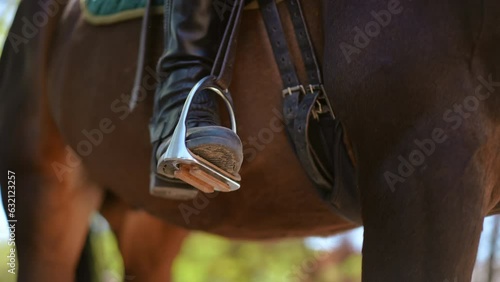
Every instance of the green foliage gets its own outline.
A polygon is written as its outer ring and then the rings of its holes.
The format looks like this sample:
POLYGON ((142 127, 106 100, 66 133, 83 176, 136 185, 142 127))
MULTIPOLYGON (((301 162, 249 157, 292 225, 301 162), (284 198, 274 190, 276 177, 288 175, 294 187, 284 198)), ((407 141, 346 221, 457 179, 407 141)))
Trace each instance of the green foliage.
MULTIPOLYGON (((316 252, 307 248, 302 239, 291 239, 269 242, 253 242, 233 241, 217 236, 203 233, 193 232, 185 241, 179 255, 173 265, 173 282, 293 282, 297 281, 318 282, 354 282, 361 281, 361 254, 353 253, 349 248, 331 252, 316 252)), ((103 218, 98 217, 93 220, 91 238, 91 244, 94 255, 94 282, 124 281, 124 266, 119 251, 115 236, 107 227, 103 228, 102 222, 103 218)), ((0 281, 11 282, 15 281, 15 276, 8 273, 5 264, 0 269, 0 281)), ((6 244, 0 246, 1 255, 9 253, 6 244)))
POLYGON ((293 239, 271 242, 243 242, 231 241, 217 236, 200 233, 193 233, 185 242, 180 255, 174 263, 173 272, 175 282, 204 282, 208 281, 221 282, 264 282, 297 281, 361 281, 361 258, 359 254, 348 251, 345 260, 341 260, 338 264, 332 257, 336 257, 336 253, 317 253, 307 248, 302 239, 293 239))
MULTIPOLYGON (((269 242, 249 242, 233 241, 220 237, 208 234, 194 232, 185 241, 180 254, 173 265, 173 282, 293 282, 297 281, 320 282, 356 282, 361 280, 361 256, 356 253, 341 251, 343 258, 339 260, 335 251, 329 253, 315 252, 307 248, 302 239, 292 239, 269 242)), ((100 227, 96 229, 94 222, 91 237, 91 244, 94 255, 94 282, 124 281, 124 267, 119 251, 115 236, 109 229, 100 227)), ((0 255, 4 258, 0 267, 0 282, 16 282, 16 276, 7 272, 6 256, 9 252, 9 247, 4 241, 0 246, 0 255)))
POLYGON ((233 242, 216 236, 194 232, 185 242, 180 255, 174 264, 174 281, 181 282, 185 281, 196 282, 206 281, 229 282, 233 281, 246 282, 263 282, 288 281, 287 277, 293 274, 294 268, 299 268, 304 259, 313 255, 312 251, 306 248, 300 239, 269 243, 249 242, 233 242))
MULTIPOLYGON (((9 268, 8 263, 9 259, 7 257, 10 253, 11 246, 8 245, 7 242, 1 242, 0 245, 0 281, 5 282, 13 282, 17 281, 17 268, 16 270, 16 274, 13 274, 8 272, 9 268)), ((17 266, 17 261, 16 264, 17 266)))
POLYGON ((339 267, 342 273, 342 275, 351 278, 360 278, 360 272, 362 260, 362 256, 360 254, 351 256, 344 261, 339 267))
POLYGON ((94 271, 93 275, 94 281, 104 281, 108 282, 115 281, 123 281, 124 265, 120 255, 119 247, 116 238, 107 225, 104 218, 98 215, 93 218, 91 228, 90 239, 94 263, 94 271))

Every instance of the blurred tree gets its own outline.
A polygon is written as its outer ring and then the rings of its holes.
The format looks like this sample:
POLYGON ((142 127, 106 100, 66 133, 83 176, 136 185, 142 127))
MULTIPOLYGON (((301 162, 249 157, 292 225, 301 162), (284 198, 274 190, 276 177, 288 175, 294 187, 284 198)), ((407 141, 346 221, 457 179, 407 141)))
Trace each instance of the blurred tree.
MULTIPOLYGON (((338 248, 328 252, 316 252, 306 247, 302 238, 263 242, 255 242, 233 241, 217 236, 204 233, 193 232, 184 243, 179 256, 174 263, 173 270, 173 281, 178 282, 325 282, 356 282, 361 281, 361 255, 354 251, 349 239, 345 239, 338 248)), ((95 276, 94 281, 107 282, 124 281, 124 268, 116 240, 102 216, 94 216, 91 227, 91 243, 94 254, 95 276)))
POLYGON ((0 244, 0 257, 2 258, 0 261, 0 266, 1 264, 0 271, 0 281, 5 282, 13 282, 17 281, 17 272, 14 274, 8 272, 9 266, 8 267, 9 260, 7 257, 10 253, 10 249, 11 247, 5 242, 2 243, 4 244, 0 244))
POLYGON ((186 241, 181 254, 177 259, 174 265, 174 282, 203 282, 207 281, 224 282, 259 282, 302 281, 321 282, 325 281, 344 282, 356 282, 361 280, 361 257, 346 240, 339 249, 328 252, 315 252, 307 248, 302 239, 291 239, 274 242, 245 242, 231 241, 216 236, 200 233, 194 233, 186 241))
POLYGON ((496 262, 496 258, 497 242, 500 225, 500 218, 499 216, 495 216, 492 230, 491 234, 490 251, 489 259, 488 264, 488 282, 492 282, 496 281, 495 278, 496 262))
POLYGON ((1 54, 3 49, 4 43, 4 41, 8 33, 8 31, 10 27, 11 21, 17 8, 18 4, 20 0, 2 0, 0 3, 0 56, 1 54))

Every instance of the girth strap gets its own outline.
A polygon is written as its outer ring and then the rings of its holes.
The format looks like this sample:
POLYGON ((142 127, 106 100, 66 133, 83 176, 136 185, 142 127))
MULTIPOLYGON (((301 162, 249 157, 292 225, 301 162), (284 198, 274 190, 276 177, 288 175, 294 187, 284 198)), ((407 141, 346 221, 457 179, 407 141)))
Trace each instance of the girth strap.
MULTIPOLYGON (((300 83, 291 58, 288 45, 279 15, 276 4, 274 0, 259 0, 259 4, 269 39, 271 42, 272 47, 283 82, 284 88, 298 86, 300 83)), ((291 89, 295 92, 300 89, 291 89)), ((291 96, 295 98, 295 95, 291 96)))
MULTIPOLYGON (((311 112, 315 111, 319 95, 323 95, 320 72, 305 23, 302 19, 302 12, 300 6, 296 1, 286 0, 287 6, 290 10, 297 36, 297 40, 302 52, 303 60, 305 64, 308 76, 309 86, 305 87, 301 85, 293 63, 291 59, 289 48, 287 43, 275 0, 259 0, 259 4, 275 57, 279 69, 282 77, 284 87, 283 94, 284 99, 283 104, 284 117, 288 132, 297 155, 308 175, 315 183, 323 189, 331 189, 333 182, 331 174, 319 159, 308 141, 308 126, 311 112)), ((325 108, 330 106, 326 105, 325 108)))
POLYGON ((300 4, 297 0, 288 0, 284 2, 286 2, 292 21, 295 31, 295 35, 297 39, 298 44, 302 54, 308 79, 310 85, 317 85, 322 84, 321 70, 316 58, 315 51, 309 34, 308 29, 305 23, 304 18, 300 4))
POLYGON ((304 169, 323 197, 330 201, 337 213, 354 222, 360 223, 359 195, 353 167, 343 143, 343 134, 342 127, 339 121, 335 119, 335 115, 323 88, 321 70, 316 58, 314 47, 310 38, 299 0, 285 0, 294 27, 296 40, 299 46, 307 75, 308 85, 304 87, 300 82, 291 57, 290 52, 275 0, 259 0, 259 5, 277 65, 283 81, 283 113, 288 134, 295 151, 304 169))

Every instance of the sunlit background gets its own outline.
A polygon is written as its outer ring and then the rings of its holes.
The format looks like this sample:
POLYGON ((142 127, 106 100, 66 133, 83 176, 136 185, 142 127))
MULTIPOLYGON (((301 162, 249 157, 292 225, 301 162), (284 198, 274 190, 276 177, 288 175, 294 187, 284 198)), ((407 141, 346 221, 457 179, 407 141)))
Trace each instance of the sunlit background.
MULTIPOLYGON (((299 277, 298 281, 312 281, 316 282, 329 281, 355 282, 361 280, 361 252, 363 236, 362 227, 336 237, 320 238, 315 237, 294 239, 271 243, 245 242, 235 242, 219 237, 202 233, 193 233, 184 244, 181 253, 174 265, 174 282, 200 282, 204 281, 239 282, 251 281, 266 282, 292 281, 292 277, 299 277)), ((92 249, 101 255, 95 257, 96 281, 124 281, 123 264, 119 255, 116 241, 106 221, 97 213, 92 220, 91 231, 91 239, 92 249)), ((494 216, 485 220, 473 282, 500 281, 500 277, 488 281, 489 261, 498 248, 496 241, 492 237, 495 228, 498 228, 498 223, 494 216)), ((0 282, 15 281, 15 277, 7 272, 6 266, 8 250, 7 241, 8 235, 6 216, 1 212, 0 219, 0 258, 0 282)), ((17 5, 18 0, 0 0, 0 53, 17 5)), ((494 262, 493 269, 498 269, 498 263, 494 262)))

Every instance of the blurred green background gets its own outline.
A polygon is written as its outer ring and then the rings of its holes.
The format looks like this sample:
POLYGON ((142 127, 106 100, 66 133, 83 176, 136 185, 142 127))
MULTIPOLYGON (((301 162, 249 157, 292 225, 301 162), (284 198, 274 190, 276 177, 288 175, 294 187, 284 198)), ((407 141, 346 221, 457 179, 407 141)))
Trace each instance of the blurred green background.
MULTIPOLYGON (((361 255, 354 249, 348 236, 343 236, 332 249, 325 251, 313 250, 307 242, 302 239, 292 239, 273 242, 237 242, 204 233, 195 232, 190 235, 183 245, 180 256, 174 261, 173 282, 279 282, 284 281, 337 282, 352 282, 361 281, 361 255)), ((92 224, 91 244, 94 254, 94 281, 107 282, 124 281, 124 271, 123 266, 114 236, 101 216, 95 215, 92 224)), ((5 282, 15 281, 15 276, 7 272, 6 266, 4 262, 0 267, 0 281, 5 282)), ((1 257, 5 258, 9 253, 8 247, 5 243, 0 245, 1 257)), ((131 277, 126 277, 131 281, 136 281, 131 277)))

